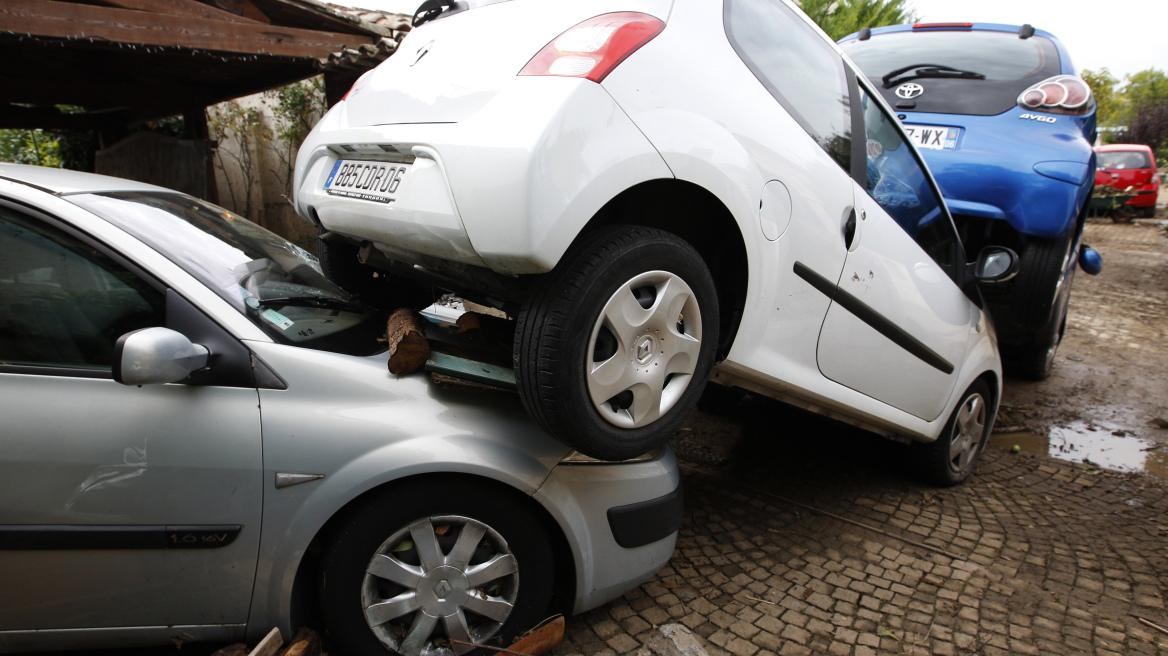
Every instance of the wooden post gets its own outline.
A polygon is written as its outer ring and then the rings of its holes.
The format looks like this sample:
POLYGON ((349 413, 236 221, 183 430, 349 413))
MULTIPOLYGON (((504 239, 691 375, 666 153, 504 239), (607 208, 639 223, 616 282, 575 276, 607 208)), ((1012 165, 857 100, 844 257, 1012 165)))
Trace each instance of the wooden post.
POLYGON ((326 103, 329 108, 333 106, 345 96, 359 77, 361 73, 349 71, 326 71, 324 75, 326 103))
POLYGON ((202 195, 203 199, 215 204, 219 203, 214 163, 214 153, 218 143, 210 139, 209 128, 205 106, 188 107, 183 113, 184 125, 189 139, 197 141, 203 141, 205 145, 205 173, 206 179, 202 195))

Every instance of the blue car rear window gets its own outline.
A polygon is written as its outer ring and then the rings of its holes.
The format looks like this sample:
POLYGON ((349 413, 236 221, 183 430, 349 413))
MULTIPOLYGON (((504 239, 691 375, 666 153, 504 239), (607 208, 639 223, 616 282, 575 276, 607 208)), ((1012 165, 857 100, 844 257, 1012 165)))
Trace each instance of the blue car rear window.
POLYGON ((1014 33, 972 30, 916 31, 875 34, 866 41, 852 40, 839 44, 890 104, 899 110, 922 112, 988 116, 997 115, 1017 107, 1017 96, 1028 87, 1061 72, 1058 50, 1050 39, 1040 36, 1021 39, 1014 33), (924 90, 911 99, 895 96, 896 89, 905 82, 924 90), (966 73, 963 78, 930 71, 928 67, 946 67, 966 73), (884 78, 895 71, 904 71, 888 79, 884 78))
POLYGON ((914 31, 878 35, 867 41, 852 40, 840 45, 868 77, 878 79, 891 71, 910 65, 923 63, 946 66, 976 72, 986 76, 986 80, 1020 80, 1041 72, 1056 76, 1059 71, 1057 52, 1049 40, 1038 35, 1025 40, 1012 33, 981 31, 938 31, 932 32, 914 31))

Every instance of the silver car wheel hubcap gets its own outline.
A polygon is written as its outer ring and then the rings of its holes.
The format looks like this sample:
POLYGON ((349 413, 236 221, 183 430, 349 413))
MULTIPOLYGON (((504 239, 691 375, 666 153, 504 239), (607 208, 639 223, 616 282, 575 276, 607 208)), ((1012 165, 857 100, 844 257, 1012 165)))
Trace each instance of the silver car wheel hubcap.
POLYGON ((621 285, 603 307, 592 329, 586 360, 587 389, 594 406, 606 422, 622 428, 637 428, 652 424, 675 405, 689 385, 697 365, 702 339, 702 321, 699 305, 691 288, 680 277, 665 271, 651 271, 640 274, 621 285))
POLYGON ((484 523, 462 516, 437 516, 420 520, 396 532, 377 549, 367 566, 362 588, 362 606, 367 623, 379 640, 389 649, 404 656, 446 656, 463 654, 474 649, 468 643, 481 644, 496 634, 512 612, 519 586, 517 561, 500 535, 484 523))
POLYGON ((974 394, 964 400, 959 410, 953 430, 949 453, 951 469, 957 473, 964 473, 971 465, 974 458, 977 454, 984 432, 986 421, 986 403, 981 394, 974 394))

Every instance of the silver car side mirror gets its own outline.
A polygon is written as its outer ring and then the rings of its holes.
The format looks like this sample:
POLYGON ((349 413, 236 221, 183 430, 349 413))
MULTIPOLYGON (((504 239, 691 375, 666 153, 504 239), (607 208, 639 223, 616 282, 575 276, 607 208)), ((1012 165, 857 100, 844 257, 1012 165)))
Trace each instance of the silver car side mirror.
POLYGON ((191 373, 207 366, 210 353, 206 347, 193 343, 185 336, 173 330, 160 327, 152 327, 126 333, 117 340, 113 356, 113 376, 115 381, 127 385, 160 384, 178 382, 184 379, 191 373))
POLYGON ((977 261, 971 264, 973 276, 979 284, 996 284, 1006 282, 1016 276, 1019 270, 1019 257, 1014 251, 1008 248, 999 246, 987 246, 980 251, 977 261))

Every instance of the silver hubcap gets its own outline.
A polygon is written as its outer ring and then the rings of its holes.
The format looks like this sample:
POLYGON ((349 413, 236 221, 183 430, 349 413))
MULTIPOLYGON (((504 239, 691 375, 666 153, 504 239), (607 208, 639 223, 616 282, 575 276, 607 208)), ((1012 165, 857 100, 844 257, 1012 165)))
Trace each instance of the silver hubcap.
POLYGON ((398 531, 380 546, 368 564, 362 588, 362 605, 368 626, 387 648, 404 656, 443 656, 464 654, 474 648, 464 643, 482 643, 497 633, 512 611, 518 591, 518 564, 503 538, 486 524, 461 516, 440 516, 420 520, 398 531))
POLYGON ((587 387, 594 406, 609 423, 622 428, 638 428, 652 423, 670 410, 688 387, 697 365, 702 336, 700 308, 690 287, 679 277, 666 271, 652 271, 638 275, 621 286, 604 306, 592 330, 588 352, 587 387))
POLYGON ((984 432, 986 421, 986 406, 984 398, 979 394, 974 394, 965 399, 958 411, 950 444, 950 468, 957 473, 963 473, 970 467, 974 458, 977 454, 984 432))

